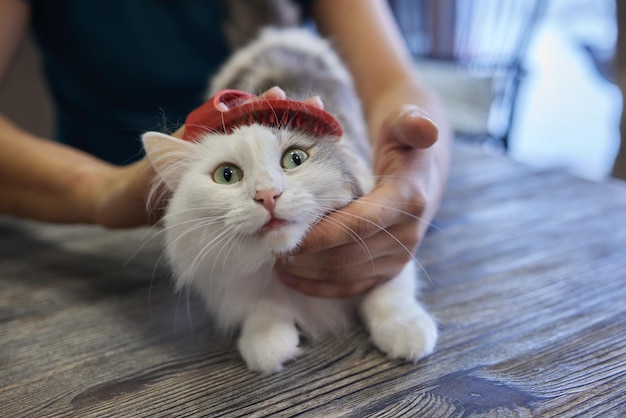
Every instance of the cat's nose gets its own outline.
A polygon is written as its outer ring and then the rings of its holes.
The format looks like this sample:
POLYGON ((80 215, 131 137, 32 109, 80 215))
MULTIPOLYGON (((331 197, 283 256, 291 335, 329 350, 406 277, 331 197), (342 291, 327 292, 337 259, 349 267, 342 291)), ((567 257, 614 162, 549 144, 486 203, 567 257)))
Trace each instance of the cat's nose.
POLYGON ((281 196, 282 192, 276 189, 269 189, 265 190, 261 190, 256 192, 254 200, 259 203, 263 204, 266 209, 271 212, 274 210, 276 204, 276 200, 281 196))

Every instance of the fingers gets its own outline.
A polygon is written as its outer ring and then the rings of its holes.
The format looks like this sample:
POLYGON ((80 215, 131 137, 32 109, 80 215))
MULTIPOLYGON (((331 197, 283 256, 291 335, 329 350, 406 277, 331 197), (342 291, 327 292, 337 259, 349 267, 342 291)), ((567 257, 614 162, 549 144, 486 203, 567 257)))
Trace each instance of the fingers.
POLYGON ((280 87, 276 86, 273 87, 267 90, 260 95, 259 94, 258 98, 267 99, 286 99, 286 93, 280 87))
POLYGON ((348 297, 355 296, 367 291, 376 285, 392 278, 410 261, 421 237, 427 226, 427 222, 422 222, 420 217, 424 206, 423 196, 414 189, 403 190, 402 182, 395 177, 381 180, 374 191, 338 211, 327 216, 310 230, 305 238, 299 251, 278 261, 275 267, 280 279, 286 284, 307 295, 319 297, 348 297))
POLYGON ((418 106, 407 104, 395 112, 392 112, 383 126, 383 136, 396 141, 405 146, 418 149, 430 148, 438 139, 438 129, 436 125, 418 106))
POLYGON ((325 265, 320 265, 310 268, 306 268, 295 265, 281 265, 276 267, 276 271, 282 274, 288 275, 304 279, 308 279, 322 281, 331 281, 335 283, 339 283, 362 280, 365 278, 375 278, 384 279, 392 277, 400 271, 402 266, 411 258, 411 254, 407 251, 405 252, 399 252, 370 259, 364 258, 361 263, 349 266, 339 266, 333 267, 325 265))
POLYGON ((393 205, 393 201, 385 199, 391 191, 383 186, 372 193, 354 202, 339 212, 330 215, 313 228, 306 238, 300 253, 283 258, 277 261, 275 268, 279 278, 284 283, 305 294, 317 297, 345 298, 362 294, 378 284, 394 277, 412 258, 419 239, 421 223, 418 216, 406 210, 406 204, 393 205), (390 202, 385 205, 379 202, 390 202))
POLYGON ((399 179, 395 178, 381 180, 376 189, 369 194, 354 201, 342 209, 328 215, 317 224, 313 226, 302 242, 297 252, 298 256, 305 254, 315 254, 325 250, 334 249, 347 244, 358 243, 380 233, 390 236, 383 232, 393 226, 395 232, 418 237, 412 233, 420 224, 420 216, 424 206, 423 201, 412 191, 402 191, 399 179), (395 225, 402 225, 409 228, 403 231, 395 225))
POLYGON ((185 129, 185 125, 183 125, 179 127, 175 132, 171 133, 171 136, 173 136, 177 138, 182 139, 184 134, 185 129))
POLYGON ((280 270, 284 272, 309 278, 343 280, 352 280, 365 274, 372 275, 367 269, 377 270, 374 274, 383 272, 379 266, 373 265, 381 258, 395 255, 399 262, 403 263, 409 260, 412 255, 411 244, 416 241, 417 234, 414 227, 409 224, 400 224, 382 231, 365 240, 355 240, 351 243, 310 254, 302 254, 280 258, 278 263, 280 270), (350 274, 353 268, 357 268, 361 265, 367 266, 366 271, 359 271, 360 274, 350 274))
POLYGON ((275 268, 281 281, 291 287, 310 296, 321 297, 343 298, 360 295, 380 283, 388 280, 397 275, 407 262, 413 257, 411 250, 401 243, 405 238, 401 232, 409 228, 401 227, 396 230, 384 231, 359 244, 354 243, 338 247, 315 254, 288 257, 277 261, 275 268))
POLYGON ((309 98, 304 101, 304 103, 308 104, 322 110, 324 109, 324 106, 322 101, 320 97, 316 95, 309 98))
POLYGON ((301 293, 312 297, 325 298, 348 298, 362 295, 385 280, 377 277, 359 280, 343 283, 339 283, 331 281, 323 281, 308 279, 304 279, 286 275, 279 274, 279 278, 282 282, 301 293))
MULTIPOLYGON (((255 99, 252 100, 265 99, 276 99, 283 100, 287 98, 285 92, 279 86, 274 86, 264 92, 255 99)), ((320 97, 316 95, 304 100, 304 102, 310 105, 323 110, 324 106, 322 101, 320 97)))
POLYGON ((382 224, 384 216, 381 208, 363 206, 355 202, 353 202, 341 210, 328 215, 312 228, 304 239, 300 247, 300 253, 317 253, 321 251, 334 248, 357 241, 367 239, 389 225, 387 224, 394 219, 388 219, 382 224))

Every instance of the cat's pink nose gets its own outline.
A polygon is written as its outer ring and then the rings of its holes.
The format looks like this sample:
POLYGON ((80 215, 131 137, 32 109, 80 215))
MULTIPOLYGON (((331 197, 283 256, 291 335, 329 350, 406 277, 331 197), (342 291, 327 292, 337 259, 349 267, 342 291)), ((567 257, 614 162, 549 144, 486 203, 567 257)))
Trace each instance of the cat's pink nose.
POLYGON ((282 192, 276 189, 269 189, 265 190, 261 190, 256 192, 254 200, 258 202, 264 205, 264 206, 269 212, 273 212, 276 204, 276 200, 281 196, 282 192))

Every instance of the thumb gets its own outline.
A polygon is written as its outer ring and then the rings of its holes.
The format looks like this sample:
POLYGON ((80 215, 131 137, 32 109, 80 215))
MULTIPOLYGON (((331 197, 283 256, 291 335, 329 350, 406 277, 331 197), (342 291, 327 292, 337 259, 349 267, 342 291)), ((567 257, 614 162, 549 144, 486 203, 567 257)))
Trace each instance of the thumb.
POLYGON ((439 132, 437 127, 433 120, 429 118, 421 108, 412 104, 406 104, 396 111, 390 114, 383 125, 383 136, 384 140, 396 142, 400 146, 404 146, 417 149, 425 149, 430 147, 437 141, 439 132))

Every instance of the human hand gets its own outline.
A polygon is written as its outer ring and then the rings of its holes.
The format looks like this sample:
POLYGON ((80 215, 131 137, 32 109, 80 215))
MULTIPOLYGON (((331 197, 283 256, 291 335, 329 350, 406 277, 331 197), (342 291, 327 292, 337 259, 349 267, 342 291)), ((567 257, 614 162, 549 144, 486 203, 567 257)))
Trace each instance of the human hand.
POLYGON ((374 172, 379 178, 372 192, 356 200, 344 208, 329 215, 312 228, 299 248, 298 253, 278 260, 275 268, 281 281, 295 289, 310 296, 339 298, 355 296, 363 293, 378 284, 395 277, 412 257, 429 224, 429 220, 433 210, 425 210, 432 204, 431 187, 438 171, 435 167, 433 149, 429 149, 438 139, 438 128, 416 105, 402 104, 384 115, 374 153, 374 172), (423 220, 426 211, 428 220, 423 220))
MULTIPOLYGON (((250 98, 249 101, 268 99, 275 99, 282 100, 287 99, 286 94, 283 89, 278 86, 273 86, 258 96, 250 98)), ((322 102, 319 96, 313 96, 303 101, 303 102, 318 108, 323 109, 324 107, 322 102)))
POLYGON ((111 166, 104 170, 99 169, 91 171, 84 182, 85 194, 91 197, 85 201, 89 203, 92 222, 110 228, 126 228, 152 224, 160 218, 158 211, 151 213, 148 209, 147 199, 152 180, 155 174, 147 160, 144 159, 130 165, 122 167, 111 166))

